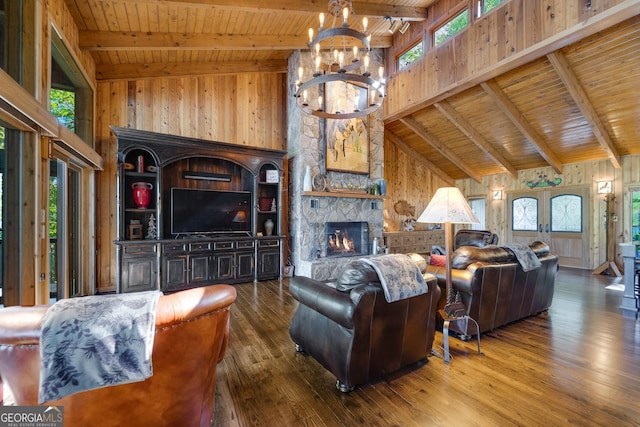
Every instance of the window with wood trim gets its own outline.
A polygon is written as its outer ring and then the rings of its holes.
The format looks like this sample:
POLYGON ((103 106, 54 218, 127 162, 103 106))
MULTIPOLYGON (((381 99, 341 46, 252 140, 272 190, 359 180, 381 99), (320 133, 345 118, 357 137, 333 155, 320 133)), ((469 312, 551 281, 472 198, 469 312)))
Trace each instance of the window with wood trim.
POLYGON ((423 47, 423 41, 421 40, 416 43, 410 47, 398 56, 397 62, 398 70, 401 71, 409 66, 416 61, 422 58, 424 50, 423 47))
POLYGON ((511 221, 512 225, 512 230, 517 231, 537 231, 538 219, 538 199, 531 197, 523 197, 512 200, 512 217, 511 221))
POLYGON ((465 8, 444 23, 436 27, 433 31, 433 45, 436 47, 440 45, 469 26, 469 12, 468 8, 465 8))
POLYGON ((479 13, 478 16, 481 16, 489 12, 494 9, 502 3, 503 3, 507 0, 478 0, 478 9, 479 13))

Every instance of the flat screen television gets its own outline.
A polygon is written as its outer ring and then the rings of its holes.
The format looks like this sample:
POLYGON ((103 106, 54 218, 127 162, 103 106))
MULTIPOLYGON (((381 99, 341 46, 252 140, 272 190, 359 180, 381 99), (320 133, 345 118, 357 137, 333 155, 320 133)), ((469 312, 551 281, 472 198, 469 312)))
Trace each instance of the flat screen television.
POLYGON ((175 235, 185 234, 200 235, 223 233, 251 233, 251 192, 245 191, 228 191, 178 188, 174 187, 171 191, 171 233, 175 235))

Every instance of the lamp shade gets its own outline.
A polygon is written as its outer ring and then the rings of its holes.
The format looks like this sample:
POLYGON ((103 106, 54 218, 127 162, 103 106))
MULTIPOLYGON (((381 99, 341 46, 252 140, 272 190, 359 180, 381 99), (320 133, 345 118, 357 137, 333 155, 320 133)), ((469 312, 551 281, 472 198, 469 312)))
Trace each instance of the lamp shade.
POLYGON ((243 211, 241 210, 237 212, 235 216, 232 220, 232 222, 237 222, 235 223, 242 222, 247 222, 247 214, 243 211))
POLYGON ((426 208, 417 220, 417 222, 428 223, 479 223, 478 219, 471 209, 465 198, 457 187, 443 187, 438 189, 426 208))

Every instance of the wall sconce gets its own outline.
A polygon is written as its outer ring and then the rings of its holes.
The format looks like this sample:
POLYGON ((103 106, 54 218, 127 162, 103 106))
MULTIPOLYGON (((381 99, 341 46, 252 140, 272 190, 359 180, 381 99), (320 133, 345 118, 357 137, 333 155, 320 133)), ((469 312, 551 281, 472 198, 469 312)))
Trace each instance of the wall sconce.
POLYGON ((502 200, 502 190, 493 190, 493 200, 502 200))
POLYGON ((609 181, 599 181, 597 184, 597 193, 600 194, 611 194, 612 192, 612 181, 607 180, 609 181))
POLYGON ((399 31, 402 35, 403 34, 407 31, 411 24, 408 21, 404 22, 401 18, 402 25, 399 31))

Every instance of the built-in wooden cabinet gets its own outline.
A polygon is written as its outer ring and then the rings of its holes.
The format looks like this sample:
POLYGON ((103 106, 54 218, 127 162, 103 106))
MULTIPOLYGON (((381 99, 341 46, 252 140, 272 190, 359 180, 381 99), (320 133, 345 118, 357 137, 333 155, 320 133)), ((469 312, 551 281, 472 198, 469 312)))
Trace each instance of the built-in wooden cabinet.
POLYGON ((438 245, 444 247, 445 243, 445 239, 444 230, 422 230, 420 231, 410 231, 384 232, 385 241, 390 253, 412 253, 429 254, 434 245, 438 245))
POLYGON ((118 144, 118 235, 116 239, 118 264, 117 292, 129 292, 158 289, 167 292, 219 283, 235 283, 276 278, 281 275, 282 255, 282 171, 285 152, 195 139, 118 127, 111 127, 118 144), (137 187, 145 187, 150 201, 144 206, 134 196, 137 187))

